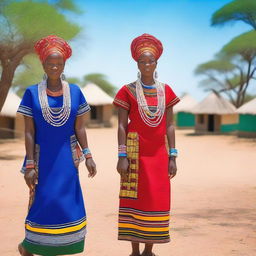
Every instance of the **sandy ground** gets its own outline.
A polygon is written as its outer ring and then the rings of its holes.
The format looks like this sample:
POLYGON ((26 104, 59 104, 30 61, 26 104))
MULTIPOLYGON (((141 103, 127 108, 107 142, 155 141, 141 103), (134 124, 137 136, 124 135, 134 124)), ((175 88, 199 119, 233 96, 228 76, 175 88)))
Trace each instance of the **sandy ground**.
MULTIPOLYGON (((160 256, 183 256, 187 255, 196 256, 251 256, 256 255, 256 161, 256 142, 248 139, 241 139, 231 136, 194 136, 188 133, 192 131, 177 131, 177 147, 181 153, 178 159, 178 174, 172 181, 172 210, 171 229, 172 243, 155 246, 155 253, 160 256)), ((88 129, 89 142, 98 168, 98 175, 93 179, 87 178, 87 173, 83 163, 80 167, 80 177, 85 199, 88 218, 88 234, 86 240, 86 251, 81 255, 102 256, 128 256, 130 252, 129 242, 117 241, 117 221, 119 177, 115 170, 117 158, 117 145, 115 129, 88 129)), ((16 246, 24 237, 23 224, 27 209, 28 192, 22 176, 19 172, 23 159, 24 151, 23 141, 10 141, 0 141, 0 228, 1 232, 0 237, 0 255, 9 256, 18 255, 16 246)))

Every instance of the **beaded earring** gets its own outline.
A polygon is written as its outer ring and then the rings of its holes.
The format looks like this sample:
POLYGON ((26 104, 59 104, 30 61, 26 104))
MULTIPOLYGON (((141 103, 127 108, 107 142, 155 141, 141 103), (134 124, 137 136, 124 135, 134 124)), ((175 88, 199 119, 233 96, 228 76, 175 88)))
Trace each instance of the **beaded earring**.
POLYGON ((46 73, 44 73, 43 78, 43 80, 47 80, 48 77, 46 73))
POLYGON ((66 79, 66 77, 64 73, 62 73, 60 78, 62 78, 60 79, 65 81, 66 79))
POLYGON ((138 71, 137 76, 138 79, 141 79, 141 73, 142 72, 138 71))
POLYGON ((155 80, 158 78, 158 74, 156 70, 155 69, 153 76, 155 80))

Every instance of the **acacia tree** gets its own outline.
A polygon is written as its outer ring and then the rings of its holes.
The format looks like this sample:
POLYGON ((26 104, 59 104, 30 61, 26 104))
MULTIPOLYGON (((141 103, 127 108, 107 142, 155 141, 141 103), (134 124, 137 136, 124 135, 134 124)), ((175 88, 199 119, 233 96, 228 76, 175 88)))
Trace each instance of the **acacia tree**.
POLYGON ((250 82, 256 77, 254 77, 256 66, 255 60, 256 54, 256 0, 234 0, 218 10, 212 15, 211 22, 212 26, 219 26, 240 21, 241 21, 251 26, 254 30, 243 34, 235 38, 223 47, 215 60, 204 63, 198 66, 194 73, 201 75, 205 75, 208 79, 201 82, 201 86, 203 86, 208 90, 213 90, 221 93, 225 93, 236 107, 241 106, 246 100, 250 98, 246 93, 250 82))
POLYGON ((256 1, 254 0, 235 0, 225 5, 214 13, 211 19, 211 24, 214 26, 219 26, 224 25, 228 23, 234 23, 237 21, 241 21, 249 25, 255 30, 256 30, 256 1))
POLYGON ((107 93, 112 96, 114 96, 116 92, 116 88, 109 82, 106 76, 106 75, 99 73, 92 73, 84 76, 83 86, 84 85, 88 83, 94 83, 96 84, 107 93))
POLYGON ((196 74, 206 76, 208 79, 201 82, 201 86, 204 86, 207 90, 211 90, 226 94, 234 105, 237 107, 241 106, 247 98, 246 92, 250 83, 256 77, 254 77, 256 69, 256 31, 252 31, 241 35, 235 38, 230 42, 224 46, 218 54, 216 59, 199 65, 195 71, 196 74))
POLYGON ((241 80, 239 90, 238 89, 237 105, 240 106, 244 103, 245 96, 251 81, 256 78, 254 77, 256 69, 256 32, 254 30, 243 34, 235 38, 230 42, 222 48, 221 53, 233 59, 233 61, 245 64, 240 68, 240 73, 244 72, 243 77, 241 74, 241 80))
POLYGON ((216 60, 209 61, 205 63, 201 64, 196 68, 195 73, 197 75, 203 75, 207 78, 200 82, 200 86, 207 90, 208 91, 212 91, 226 94, 229 98, 231 102, 235 105, 236 89, 238 84, 237 81, 236 76, 237 78, 236 68, 234 64, 227 60, 216 59, 216 60))
POLYGON ((21 64, 24 57, 29 54, 34 52, 33 46, 36 41, 42 37, 51 34, 55 34, 68 40, 69 40, 77 36, 81 29, 79 26, 69 21, 63 13, 62 10, 68 10, 74 12, 78 12, 77 8, 74 4, 72 0, 63 0, 55 1, 56 4, 49 4, 48 1, 31 1, 26 0, 17 2, 10 0, 3 0, 0 5, 0 61, 1 67, 0 90, 0 112, 2 108, 13 80, 16 69, 21 64))
POLYGON ((18 68, 16 71, 15 75, 12 82, 12 88, 14 88, 16 94, 20 96, 20 98, 23 94, 28 85, 30 85, 38 83, 38 81, 42 80, 43 73, 44 73, 40 60, 34 55, 36 54, 28 54, 23 58, 22 63, 18 68))

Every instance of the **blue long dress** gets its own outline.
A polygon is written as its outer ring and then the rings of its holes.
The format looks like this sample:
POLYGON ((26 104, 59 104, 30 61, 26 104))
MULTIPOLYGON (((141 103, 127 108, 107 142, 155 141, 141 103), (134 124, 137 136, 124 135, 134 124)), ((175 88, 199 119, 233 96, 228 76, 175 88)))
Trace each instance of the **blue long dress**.
MULTIPOLYGON (((26 250, 32 253, 42 255, 62 255, 79 253, 83 251, 86 228, 86 215, 78 173, 78 165, 81 160, 81 155, 77 154, 78 143, 75 134, 75 121, 77 116, 85 114, 90 108, 85 99, 83 94, 77 85, 70 84, 71 106, 71 110, 69 118, 65 124, 59 127, 52 126, 43 117, 38 95, 38 85, 33 85, 27 88, 19 107, 18 112, 33 119, 35 127, 35 159, 38 170, 38 183, 36 186, 34 200, 29 210, 25 223, 25 238, 22 244, 26 250)), ((62 106, 63 102, 63 96, 52 97, 48 95, 48 103, 51 108, 58 108, 62 106)))

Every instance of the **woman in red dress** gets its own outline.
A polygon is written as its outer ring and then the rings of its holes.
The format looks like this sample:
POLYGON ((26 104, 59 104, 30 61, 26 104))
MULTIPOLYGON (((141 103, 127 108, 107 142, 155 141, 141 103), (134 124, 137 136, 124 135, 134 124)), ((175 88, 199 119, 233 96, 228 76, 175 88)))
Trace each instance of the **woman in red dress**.
POLYGON ((132 56, 137 63, 139 71, 137 81, 124 86, 119 91, 114 99, 114 103, 118 108, 118 118, 119 122, 118 129, 119 157, 117 169, 121 176, 119 219, 119 225, 118 240, 124 240, 131 241, 132 245, 132 252, 131 256, 153 256, 152 248, 154 243, 166 243, 170 241, 169 230, 170 206, 170 179, 174 177, 177 171, 176 162, 177 151, 175 148, 175 135, 173 121, 173 111, 172 107, 179 102, 179 99, 168 85, 160 82, 156 80, 156 74, 157 60, 161 56, 163 49, 161 42, 153 36, 147 34, 143 34, 132 41, 131 48, 132 56), (145 246, 144 251, 140 255, 139 244, 144 242, 145 246))

